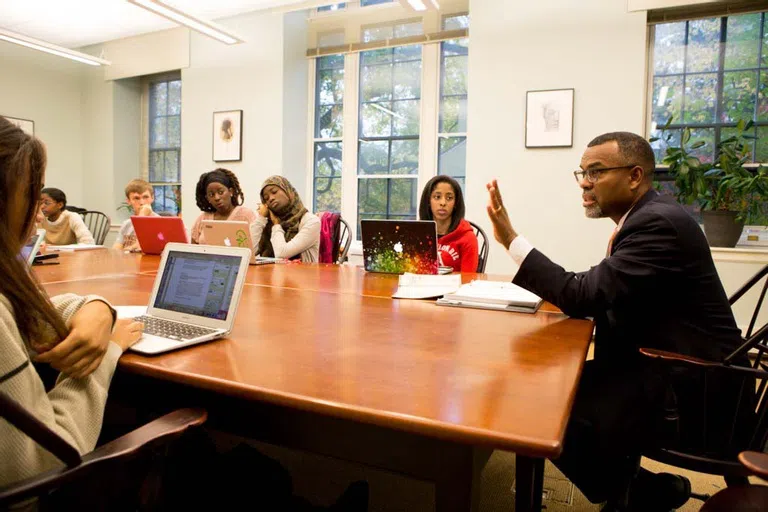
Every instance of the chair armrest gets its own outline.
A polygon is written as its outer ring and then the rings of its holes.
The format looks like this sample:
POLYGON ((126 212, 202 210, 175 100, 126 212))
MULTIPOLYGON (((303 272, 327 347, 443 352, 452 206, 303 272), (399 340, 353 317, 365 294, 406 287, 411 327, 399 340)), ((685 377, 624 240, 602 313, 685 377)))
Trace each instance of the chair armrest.
POLYGON ((0 508, 44 493, 74 479, 82 478, 93 472, 99 471, 110 462, 137 455, 140 451, 164 444, 181 435, 187 428, 201 425, 207 420, 207 412, 202 409, 187 409, 175 410, 123 436, 101 446, 83 456, 80 464, 76 466, 59 468, 48 471, 0 489, 0 508))
POLYGON ((738 457, 740 462, 751 472, 757 476, 765 480, 768 480, 768 454, 752 451, 745 451, 740 453, 738 457))
POLYGON ((717 367, 723 367, 721 363, 709 361, 685 355, 659 350, 648 348, 641 348, 639 350, 642 355, 654 359, 659 359, 664 361, 677 362, 697 366, 708 368, 717 367))

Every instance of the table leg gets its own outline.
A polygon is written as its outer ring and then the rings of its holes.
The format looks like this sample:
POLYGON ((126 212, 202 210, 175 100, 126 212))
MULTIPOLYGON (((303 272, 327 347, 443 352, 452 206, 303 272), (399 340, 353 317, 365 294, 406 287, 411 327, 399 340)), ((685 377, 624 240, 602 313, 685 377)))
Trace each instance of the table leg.
POLYGON ((543 480, 544 466, 544 459, 516 455, 516 497, 515 512, 540 512, 542 505, 543 480))
POLYGON ((435 481, 435 512, 479 512, 480 483, 482 470, 490 457, 492 450, 476 448, 470 446, 454 445, 451 449, 447 449, 442 455, 440 463, 441 470, 435 481))

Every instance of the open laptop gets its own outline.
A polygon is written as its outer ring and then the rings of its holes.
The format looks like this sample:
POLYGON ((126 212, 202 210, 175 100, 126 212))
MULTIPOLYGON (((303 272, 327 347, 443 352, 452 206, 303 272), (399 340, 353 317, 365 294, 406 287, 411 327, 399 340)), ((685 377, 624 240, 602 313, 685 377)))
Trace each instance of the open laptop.
POLYGON ((32 265, 38 252, 39 252, 40 247, 44 241, 46 232, 45 229, 37 229, 35 234, 31 236, 27 243, 21 249, 20 257, 30 265, 32 265))
POLYGON ((189 243, 183 220, 179 217, 149 216, 130 216, 138 241, 143 253, 148 254, 161 254, 165 248, 166 244, 174 242, 181 243, 189 243))
POLYGON ((384 273, 401 273, 431 274, 446 273, 440 268, 437 249, 437 230, 435 221, 397 220, 361 220, 361 228, 363 248, 363 254, 366 271, 384 273))
POLYGON ((174 243, 170 243, 165 246, 146 314, 135 319, 145 324, 143 336, 131 349, 142 354, 156 354, 223 337, 231 332, 244 283, 251 252, 248 248, 228 248, 174 243))
MULTIPOLYGON (((254 249, 254 245, 251 236, 249 223, 245 221, 227 221, 201 220, 201 228, 206 244, 210 245, 230 247, 245 247, 250 249, 254 249)), ((286 261, 279 258, 266 257, 256 256, 255 254, 251 257, 250 264, 255 265, 271 264, 280 261, 286 261)))

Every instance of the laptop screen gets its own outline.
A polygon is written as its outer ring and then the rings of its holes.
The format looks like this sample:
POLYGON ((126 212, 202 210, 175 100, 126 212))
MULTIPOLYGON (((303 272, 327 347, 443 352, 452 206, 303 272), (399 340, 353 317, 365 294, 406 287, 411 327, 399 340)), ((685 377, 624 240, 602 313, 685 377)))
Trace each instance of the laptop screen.
POLYGON ((29 260, 31 253, 35 246, 37 242, 39 235, 35 233, 29 240, 22 248, 21 251, 20 256, 25 262, 29 260))
POLYGON ((226 256, 215 254, 190 253, 177 251, 169 251, 162 278, 154 304, 155 308, 220 320, 226 320, 230 308, 241 259, 237 256, 226 256))

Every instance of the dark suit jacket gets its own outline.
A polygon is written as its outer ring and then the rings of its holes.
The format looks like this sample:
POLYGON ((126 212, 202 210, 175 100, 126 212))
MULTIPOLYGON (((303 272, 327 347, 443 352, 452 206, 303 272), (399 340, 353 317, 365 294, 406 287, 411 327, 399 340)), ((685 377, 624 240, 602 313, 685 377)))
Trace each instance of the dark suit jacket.
POLYGON ((636 203, 614 240, 611 255, 586 272, 575 273, 566 271, 535 249, 526 257, 513 282, 537 294, 558 307, 570 316, 594 318, 596 323, 595 344, 595 360, 607 363, 628 363, 638 357, 638 347, 650 347, 711 360, 719 360, 737 347, 741 339, 730 306, 714 265, 707 241, 700 227, 688 213, 672 199, 651 190, 636 203))

